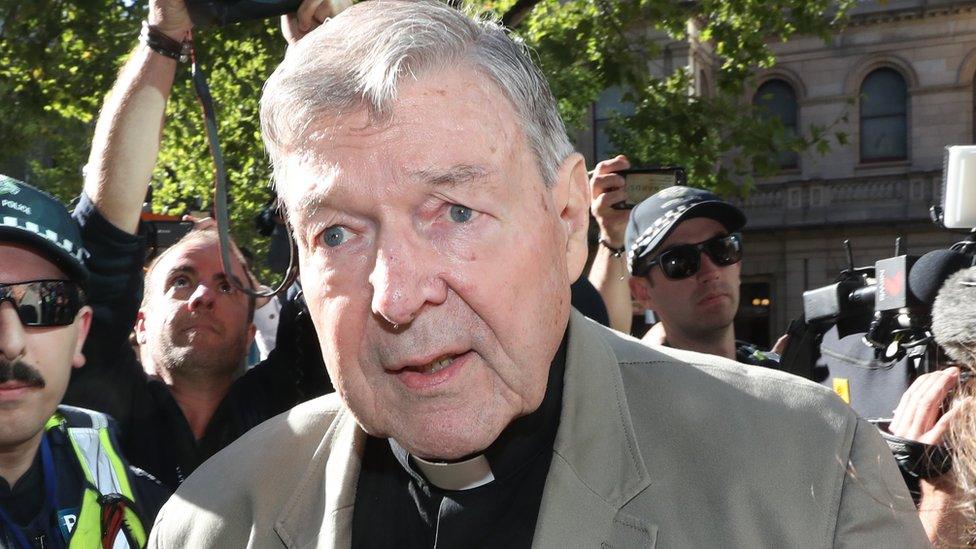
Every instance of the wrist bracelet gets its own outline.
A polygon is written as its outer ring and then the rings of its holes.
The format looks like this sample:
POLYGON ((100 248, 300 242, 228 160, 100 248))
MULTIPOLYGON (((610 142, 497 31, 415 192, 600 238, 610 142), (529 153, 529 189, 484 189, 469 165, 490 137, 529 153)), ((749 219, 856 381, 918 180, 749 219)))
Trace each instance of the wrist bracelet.
POLYGON ((625 251, 625 246, 618 247, 614 247, 607 241, 602 238, 600 238, 598 242, 610 251, 613 257, 621 258, 625 251))
POLYGON ((192 42, 189 35, 180 42, 168 36, 157 28, 144 20, 142 23, 142 28, 139 39, 144 44, 154 52, 182 63, 190 62, 193 51, 192 42))

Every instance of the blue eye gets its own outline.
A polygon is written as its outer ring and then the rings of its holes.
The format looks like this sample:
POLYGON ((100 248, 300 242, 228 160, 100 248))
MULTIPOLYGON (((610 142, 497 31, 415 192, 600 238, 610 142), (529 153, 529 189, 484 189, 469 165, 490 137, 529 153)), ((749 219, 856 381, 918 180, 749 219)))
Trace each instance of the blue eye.
POLYGON ((457 223, 466 223, 471 219, 473 212, 470 208, 460 205, 455 204, 450 206, 450 216, 453 221, 457 223))
POLYGON ((322 240, 327 247, 335 247, 347 241, 351 235, 347 229, 338 225, 327 227, 322 236, 322 240))

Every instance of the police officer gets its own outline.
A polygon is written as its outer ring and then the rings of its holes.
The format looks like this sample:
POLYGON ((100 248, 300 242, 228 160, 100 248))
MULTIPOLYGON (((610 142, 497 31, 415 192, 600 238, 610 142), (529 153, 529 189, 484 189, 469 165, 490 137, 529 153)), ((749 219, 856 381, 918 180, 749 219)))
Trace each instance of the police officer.
POLYGON ((763 351, 753 345, 735 339, 733 321, 738 308, 742 247, 740 231, 747 222, 742 211, 710 192, 683 186, 673 186, 662 190, 639 204, 632 211, 614 209, 611 205, 626 199, 624 178, 614 172, 630 167, 624 156, 598 163, 590 183, 592 198, 591 210, 600 228, 600 248, 590 273, 590 280, 600 291, 609 308, 614 329, 630 331, 630 297, 653 312, 660 321, 642 338, 645 342, 721 356, 746 363, 778 368, 778 354, 763 351))
POLYGON ((17 180, 0 175, 0 547, 24 548, 45 547, 143 547, 156 512, 168 495, 164 488, 143 472, 130 468, 118 451, 112 422, 105 414, 60 405, 72 369, 84 366, 85 358, 81 351, 93 314, 85 302, 85 283, 88 276, 78 230, 65 208, 51 196, 17 180))

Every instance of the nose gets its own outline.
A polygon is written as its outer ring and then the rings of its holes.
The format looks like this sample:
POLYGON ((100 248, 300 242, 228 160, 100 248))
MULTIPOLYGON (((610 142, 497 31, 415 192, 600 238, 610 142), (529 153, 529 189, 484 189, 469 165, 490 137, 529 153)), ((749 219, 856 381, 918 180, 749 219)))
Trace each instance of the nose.
POLYGON ((716 265, 707 253, 702 252, 701 256, 699 272, 697 274, 698 281, 705 283, 717 279, 719 276, 719 272, 722 267, 716 265))
POLYGON ((196 287, 190 297, 188 304, 188 306, 191 311, 198 310, 209 310, 213 309, 216 296, 211 288, 207 284, 199 283, 196 287))
POLYGON ((425 305, 430 304, 437 305, 443 303, 447 296, 447 285, 439 271, 439 256, 428 246, 424 246, 423 242, 412 243, 402 240, 384 244, 378 248, 374 266, 369 278, 373 291, 371 306, 374 313, 395 326, 403 326, 413 321, 425 305))
POLYGON ((11 303, 5 301, 0 303, 0 356, 9 361, 22 357, 26 351, 26 337, 24 328, 19 318, 15 309, 11 303))

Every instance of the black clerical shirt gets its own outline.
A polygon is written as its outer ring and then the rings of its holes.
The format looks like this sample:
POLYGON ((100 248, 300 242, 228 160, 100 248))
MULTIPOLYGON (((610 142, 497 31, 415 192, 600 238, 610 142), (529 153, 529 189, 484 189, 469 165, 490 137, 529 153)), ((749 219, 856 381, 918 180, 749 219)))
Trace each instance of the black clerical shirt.
POLYGON ((352 548, 396 547, 411 548, 496 547, 519 548, 531 546, 552 455, 553 445, 559 423, 566 355, 565 336, 550 369, 545 397, 537 410, 513 421, 484 453, 495 480, 481 486, 466 490, 443 490, 430 483, 403 448, 391 439, 367 438, 355 501, 352 535, 352 548))

